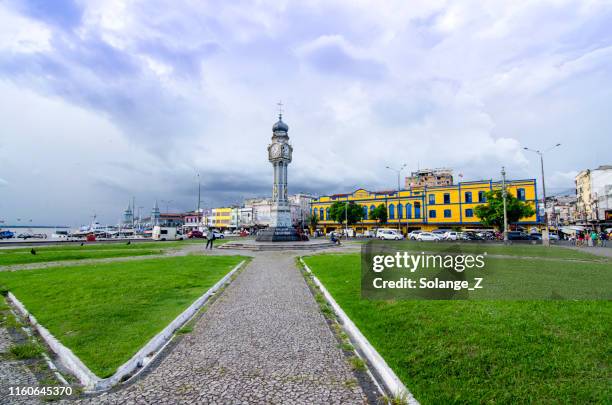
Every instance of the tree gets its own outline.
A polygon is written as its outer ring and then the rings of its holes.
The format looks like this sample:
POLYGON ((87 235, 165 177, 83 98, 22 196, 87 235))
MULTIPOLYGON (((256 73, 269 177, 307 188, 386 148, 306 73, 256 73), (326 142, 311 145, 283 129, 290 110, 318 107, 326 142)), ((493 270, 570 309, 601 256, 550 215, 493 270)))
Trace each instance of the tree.
MULTIPOLYGON (((474 212, 484 225, 497 227, 499 231, 503 231, 504 216, 503 207, 503 197, 502 190, 493 190, 485 194, 487 203, 476 207, 474 212)), ((508 192, 506 198, 506 208, 508 224, 517 222, 522 218, 533 216, 535 212, 534 208, 529 204, 519 200, 508 192)))
POLYGON ((309 215, 307 221, 308 222, 310 227, 314 230, 316 230, 318 223, 318 217, 315 215, 309 215))
POLYGON ((372 219, 377 220, 379 224, 385 224, 387 221, 387 210, 386 205, 381 203, 382 204, 378 205, 375 209, 370 210, 370 216, 369 214, 370 219, 372 219))
POLYGON ((352 202, 348 203, 344 202, 337 201, 332 204, 329 209, 329 215, 336 223, 343 224, 346 218, 348 225, 352 225, 362 220, 363 216, 363 208, 359 205, 352 202))

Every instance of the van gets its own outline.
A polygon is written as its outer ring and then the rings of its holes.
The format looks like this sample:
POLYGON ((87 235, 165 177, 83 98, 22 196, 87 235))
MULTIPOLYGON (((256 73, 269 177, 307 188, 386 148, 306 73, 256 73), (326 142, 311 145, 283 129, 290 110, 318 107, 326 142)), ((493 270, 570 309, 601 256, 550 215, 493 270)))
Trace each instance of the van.
POLYGON ((177 232, 177 227, 162 227, 157 225, 153 227, 152 235, 152 239, 155 240, 165 241, 170 240, 183 240, 183 235, 177 232))
POLYGON ((404 239, 403 235, 397 230, 395 229, 391 229, 381 228, 376 231, 376 238, 383 240, 400 240, 404 239))

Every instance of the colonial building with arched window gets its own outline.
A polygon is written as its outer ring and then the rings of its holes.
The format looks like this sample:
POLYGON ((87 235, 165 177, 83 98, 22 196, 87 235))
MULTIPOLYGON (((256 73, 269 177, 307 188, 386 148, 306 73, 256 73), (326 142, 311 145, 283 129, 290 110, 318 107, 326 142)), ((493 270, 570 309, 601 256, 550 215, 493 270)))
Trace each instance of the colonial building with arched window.
MULTIPOLYGON (((397 191, 371 191, 359 189, 351 193, 322 196, 311 201, 311 213, 319 218, 318 228, 326 233, 342 227, 328 217, 329 206, 335 202, 352 202, 362 206, 364 214, 362 221, 351 227, 358 233, 380 227, 401 228, 403 233, 415 230, 430 230, 459 227, 463 229, 482 229, 483 227, 475 213, 475 208, 479 205, 486 203, 485 193, 495 189, 501 189, 501 182, 489 180, 463 182, 451 185, 414 187, 397 191), (382 203, 387 207, 388 220, 386 224, 380 224, 370 216, 371 211, 382 203)), ((537 202, 536 181, 532 179, 506 181, 506 187, 509 193, 521 200, 532 204, 536 213, 531 217, 522 219, 516 224, 526 226, 540 224, 540 219, 537 215, 537 202)))

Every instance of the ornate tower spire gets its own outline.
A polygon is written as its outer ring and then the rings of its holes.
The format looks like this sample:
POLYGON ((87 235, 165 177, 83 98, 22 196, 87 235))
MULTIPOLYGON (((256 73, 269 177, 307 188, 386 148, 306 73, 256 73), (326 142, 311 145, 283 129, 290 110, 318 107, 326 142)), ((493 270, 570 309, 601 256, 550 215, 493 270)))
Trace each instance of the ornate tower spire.
POLYGON ((270 227, 266 230, 258 235, 257 241, 292 241, 299 240, 296 230, 292 226, 291 212, 288 198, 287 177, 289 164, 292 160, 292 155, 293 147, 289 144, 288 125, 282 121, 282 102, 279 101, 279 118, 272 128, 273 134, 271 138, 272 142, 268 147, 268 159, 273 167, 273 183, 270 222, 270 227))

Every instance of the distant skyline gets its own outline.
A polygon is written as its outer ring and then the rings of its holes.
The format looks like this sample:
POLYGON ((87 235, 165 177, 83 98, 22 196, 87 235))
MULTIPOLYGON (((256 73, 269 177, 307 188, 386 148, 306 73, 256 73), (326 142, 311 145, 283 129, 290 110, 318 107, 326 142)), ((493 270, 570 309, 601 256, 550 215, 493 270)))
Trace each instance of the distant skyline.
POLYGON ((85 224, 95 212, 102 223, 116 223, 133 197, 148 215, 155 201, 172 200, 170 210, 193 209, 197 204, 197 172, 202 180, 202 207, 236 204, 246 197, 270 195, 272 172, 265 153, 277 115, 277 102, 281 99, 295 156, 289 170, 289 193, 306 192, 317 194, 396 188, 396 174, 384 167, 407 165, 405 174, 420 168, 450 167, 465 180, 498 179, 503 165, 509 178, 536 178, 540 184, 539 159, 522 148, 545 149, 559 142, 563 145, 545 156, 547 195, 572 190, 577 171, 612 163, 612 3, 603 1, 482 2, 417 1, 413 2, 271 1, 252 2, 7 0, 0 5, 0 220, 13 225, 19 217, 37 224, 85 224))

